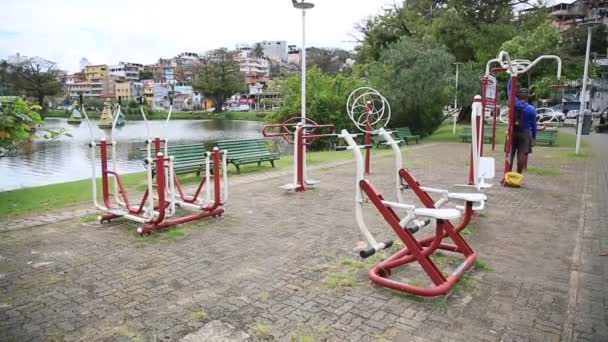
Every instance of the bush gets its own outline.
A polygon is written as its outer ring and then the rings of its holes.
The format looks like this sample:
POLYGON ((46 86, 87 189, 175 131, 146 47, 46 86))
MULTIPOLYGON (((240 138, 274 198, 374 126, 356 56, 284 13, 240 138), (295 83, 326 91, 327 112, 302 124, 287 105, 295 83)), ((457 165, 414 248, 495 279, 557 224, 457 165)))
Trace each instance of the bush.
POLYGON ((417 39, 405 37, 398 42, 390 46, 381 56, 380 60, 369 67, 369 75, 371 82, 378 91, 384 95, 390 103, 392 111, 391 124, 394 127, 408 126, 416 134, 427 135, 432 133, 440 124, 442 120, 442 107, 450 101, 446 90, 449 86, 448 80, 452 77, 454 57, 450 54, 445 46, 428 37, 417 39))
MULTIPOLYGON (((340 74, 332 76, 323 73, 319 68, 315 66, 307 70, 307 96, 306 100, 307 110, 307 117, 319 124, 334 124, 337 131, 345 128, 352 132, 355 128, 349 118, 345 108, 347 99, 351 92, 362 85, 361 81, 353 77, 340 74)), ((300 116, 301 100, 301 75, 299 74, 287 78, 281 85, 282 104, 276 113, 268 114, 267 119, 272 122, 279 123, 296 116, 300 116)), ((311 146, 314 149, 320 149, 327 148, 331 145, 328 139, 321 139, 311 146)))

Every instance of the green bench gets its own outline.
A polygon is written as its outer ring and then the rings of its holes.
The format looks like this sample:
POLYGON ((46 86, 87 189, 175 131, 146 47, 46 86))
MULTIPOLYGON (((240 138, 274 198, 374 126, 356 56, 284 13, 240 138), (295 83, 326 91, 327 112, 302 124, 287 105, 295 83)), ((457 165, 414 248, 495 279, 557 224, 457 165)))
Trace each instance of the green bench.
POLYGON ((546 129, 542 131, 537 131, 536 139, 536 143, 549 144, 547 145, 552 146, 556 141, 558 133, 558 132, 559 131, 555 130, 546 129))
MULTIPOLYGON (((174 157, 173 165, 175 174, 181 174, 196 173, 198 176, 205 169, 206 163, 206 155, 207 150, 205 145, 201 143, 196 144, 168 146, 168 155, 174 157)), ((139 151, 143 159, 147 158, 147 148, 140 148, 139 151)), ((153 164, 153 173, 155 173, 155 164, 153 164)), ((152 153, 154 156, 154 148, 152 145, 152 153)))
MULTIPOLYGON (((462 141, 462 142, 466 142, 470 140, 472 135, 472 133, 471 126, 464 126, 459 136, 462 141)), ((484 143, 488 143, 488 144, 492 142, 493 132, 493 127, 491 126, 485 126, 484 129, 484 143)))
POLYGON ((277 153, 270 153, 263 139, 243 139, 241 140, 226 140, 217 142, 217 147, 222 150, 227 150, 227 162, 233 164, 236 168, 238 173, 240 173, 240 165, 252 163, 257 163, 259 167, 263 161, 269 161, 274 169, 274 160, 280 159, 280 155, 277 153))
POLYGON ((414 141, 418 143, 420 139, 420 135, 415 135, 410 131, 409 127, 401 127, 395 129, 398 139, 404 140, 407 146, 410 142, 414 141))

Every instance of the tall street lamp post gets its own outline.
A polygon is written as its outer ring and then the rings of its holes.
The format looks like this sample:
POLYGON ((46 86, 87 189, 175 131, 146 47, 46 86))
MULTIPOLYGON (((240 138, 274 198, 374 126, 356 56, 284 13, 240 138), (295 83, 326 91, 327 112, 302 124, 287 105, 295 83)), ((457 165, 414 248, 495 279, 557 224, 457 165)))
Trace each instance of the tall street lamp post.
POLYGON ((301 52, 302 56, 301 64, 302 72, 301 81, 301 113, 302 123, 303 125, 306 118, 306 27, 305 23, 306 15, 306 10, 312 9, 315 5, 313 3, 304 1, 299 2, 296 0, 292 0, 293 7, 302 11, 302 48, 301 52))

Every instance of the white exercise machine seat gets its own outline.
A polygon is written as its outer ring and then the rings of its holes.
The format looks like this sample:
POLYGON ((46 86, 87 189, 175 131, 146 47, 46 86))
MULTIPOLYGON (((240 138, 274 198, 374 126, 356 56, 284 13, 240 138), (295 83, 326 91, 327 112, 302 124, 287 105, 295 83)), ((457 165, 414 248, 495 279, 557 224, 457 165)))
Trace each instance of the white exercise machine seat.
POLYGON ((487 200, 487 196, 485 194, 479 193, 448 193, 448 198, 451 199, 459 200, 463 200, 467 202, 482 202, 487 200))
POLYGON ((414 209, 414 214, 418 216, 428 217, 436 219, 445 220, 449 220, 459 218, 461 215, 460 211, 456 209, 439 209, 419 208, 414 209))

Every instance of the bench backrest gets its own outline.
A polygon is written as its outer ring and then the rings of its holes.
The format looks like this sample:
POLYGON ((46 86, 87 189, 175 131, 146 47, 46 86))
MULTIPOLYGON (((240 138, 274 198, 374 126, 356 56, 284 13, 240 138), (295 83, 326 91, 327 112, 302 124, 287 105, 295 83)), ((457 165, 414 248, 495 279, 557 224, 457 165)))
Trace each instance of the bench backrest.
MULTIPOLYGON (((198 144, 180 145, 174 145, 168 147, 168 155, 173 156, 176 161, 183 159, 195 159, 197 158, 202 159, 206 157, 207 148, 206 148, 205 144, 199 143, 198 144)), ((142 158, 146 158, 147 154, 147 148, 140 148, 139 151, 142 158)), ((154 149, 152 146, 152 152, 154 155, 154 149)), ((161 151, 164 151, 164 147, 161 147, 161 151)))
POLYGON ((400 135, 402 134, 406 136, 410 136, 414 135, 409 128, 410 127, 401 127, 396 129, 399 136, 400 135))
POLYGON ((229 156, 233 157, 244 154, 249 154, 253 152, 263 153, 269 153, 268 149, 263 139, 246 139, 244 140, 226 140, 217 142, 217 147, 223 150, 227 150, 229 156))

